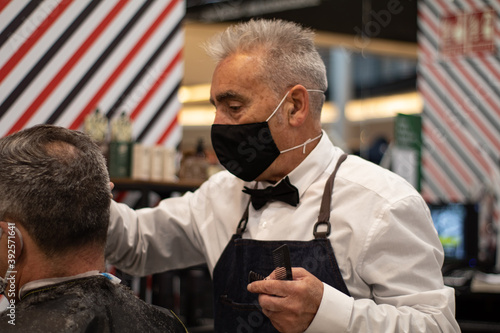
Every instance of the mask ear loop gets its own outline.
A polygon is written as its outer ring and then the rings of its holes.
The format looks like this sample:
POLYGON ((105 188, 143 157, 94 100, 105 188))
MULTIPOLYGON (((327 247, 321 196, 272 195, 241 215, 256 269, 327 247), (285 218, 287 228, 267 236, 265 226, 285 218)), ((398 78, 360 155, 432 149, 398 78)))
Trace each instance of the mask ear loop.
MULTIPOLYGON (((308 144, 318 139, 322 136, 323 133, 320 133, 317 137, 308 139, 303 143, 294 147, 286 149, 282 151, 280 151, 280 153, 284 153, 298 148, 303 147, 303 155, 304 153, 305 155, 307 143, 308 144)), ((273 112, 268 118, 266 121, 267 123, 271 118, 277 111, 285 100, 288 95, 290 91, 291 90, 289 90, 278 105, 276 109, 273 112)), ((324 95, 324 91, 316 89, 307 89, 308 92, 316 92, 323 93, 324 95)))
POLYGON ((313 89, 307 89, 308 92, 316 92, 323 93, 324 95, 324 91, 323 90, 313 89))
POLYGON ((266 120, 267 123, 270 119, 271 119, 281 106, 285 100, 288 95, 290 91, 291 90, 289 90, 280 102, 276 108, 273 112, 266 120))
POLYGON ((322 133, 317 136, 317 137, 308 139, 303 143, 294 147, 289 148, 279 152, 281 153, 285 153, 292 150, 302 147, 303 147, 303 154, 305 154, 306 150, 306 145, 318 139, 322 136, 323 133, 322 133))
MULTIPOLYGON (((278 110, 285 100, 288 95, 290 91, 289 89, 285 95, 276 108, 272 113, 266 120, 267 123, 274 115, 278 110)), ((308 92, 316 92, 323 93, 324 95, 324 91, 316 89, 307 89, 308 92)), ((313 138, 312 140, 314 140, 313 138)))

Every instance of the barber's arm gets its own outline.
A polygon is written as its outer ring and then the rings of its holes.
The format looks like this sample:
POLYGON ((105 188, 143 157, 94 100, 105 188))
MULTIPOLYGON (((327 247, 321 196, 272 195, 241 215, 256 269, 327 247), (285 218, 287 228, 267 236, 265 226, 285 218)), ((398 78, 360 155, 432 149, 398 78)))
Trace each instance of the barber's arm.
POLYGON ((389 207, 379 219, 371 225, 365 244, 360 244, 363 250, 352 274, 359 276, 358 280, 366 284, 362 289, 347 283, 352 298, 321 282, 304 270, 294 269, 294 281, 284 281, 268 280, 255 282, 248 286, 251 292, 260 293, 259 300, 264 312, 282 332, 309 332, 460 332, 454 316, 454 290, 443 285, 441 270, 443 252, 424 202, 419 199, 410 199, 389 207), (369 288, 372 294, 366 295, 358 291, 369 288), (310 311, 316 307, 313 317, 310 311))
POLYGON ((195 198, 195 193, 186 193, 183 197, 165 199, 157 207, 134 210, 126 205, 112 201, 111 208, 111 213, 107 244, 105 253, 107 261, 125 272, 135 276, 142 276, 168 270, 186 267, 203 263, 205 259, 201 251, 200 238, 193 216, 191 206, 195 198))

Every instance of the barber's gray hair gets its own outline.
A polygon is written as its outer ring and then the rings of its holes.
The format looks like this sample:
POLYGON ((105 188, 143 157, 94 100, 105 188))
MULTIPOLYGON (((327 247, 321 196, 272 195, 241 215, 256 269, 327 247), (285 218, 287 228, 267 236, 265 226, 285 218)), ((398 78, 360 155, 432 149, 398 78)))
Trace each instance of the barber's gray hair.
MULTIPOLYGON (((231 26, 221 33, 213 37, 205 46, 206 53, 218 63, 234 53, 251 53, 256 52, 263 55, 260 71, 262 78, 279 97, 284 91, 288 86, 300 84, 309 89, 327 90, 327 78, 325 66, 314 44, 314 32, 295 23, 281 20, 251 20, 247 22, 231 26)), ((324 101, 324 95, 313 92, 310 96, 312 110, 319 114, 324 101)))
POLYGON ((87 245, 92 245, 104 248, 109 220, 110 191, 108 174, 104 157, 98 147, 86 134, 51 125, 39 125, 0 139, 0 220, 8 219, 21 224, 39 247, 47 255, 55 255, 62 254, 69 249, 87 245))

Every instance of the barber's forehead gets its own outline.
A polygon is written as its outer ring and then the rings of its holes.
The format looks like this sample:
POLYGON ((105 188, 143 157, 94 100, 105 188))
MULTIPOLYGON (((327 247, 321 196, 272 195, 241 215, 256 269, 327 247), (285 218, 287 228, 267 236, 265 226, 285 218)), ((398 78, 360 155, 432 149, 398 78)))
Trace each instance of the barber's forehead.
POLYGON ((261 63, 261 58, 257 54, 237 53, 226 58, 218 64, 214 72, 212 83, 222 83, 232 81, 233 83, 245 85, 247 83, 254 85, 258 85, 267 84, 261 63))

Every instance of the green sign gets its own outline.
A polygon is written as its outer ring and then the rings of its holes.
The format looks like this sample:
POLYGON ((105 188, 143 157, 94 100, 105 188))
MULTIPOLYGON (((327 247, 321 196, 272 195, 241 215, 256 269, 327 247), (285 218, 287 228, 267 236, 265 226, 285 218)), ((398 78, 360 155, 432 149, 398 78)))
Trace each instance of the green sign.
POLYGON ((422 128, 420 115, 412 115, 398 114, 395 121, 395 139, 394 148, 392 154, 392 167, 393 171, 403 177, 419 191, 420 191, 421 174, 421 153, 422 139, 421 128, 422 128))

